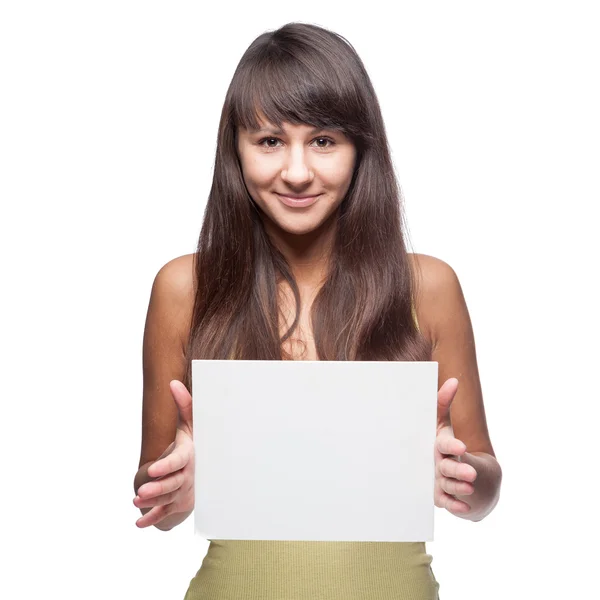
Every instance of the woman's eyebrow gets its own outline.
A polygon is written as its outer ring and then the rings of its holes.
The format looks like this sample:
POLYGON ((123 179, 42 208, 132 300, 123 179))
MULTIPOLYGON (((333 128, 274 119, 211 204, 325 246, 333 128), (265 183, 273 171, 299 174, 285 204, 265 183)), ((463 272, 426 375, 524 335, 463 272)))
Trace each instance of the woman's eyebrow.
MULTIPOLYGON (((249 129, 250 133, 254 134, 257 133, 271 133, 275 135, 281 135, 285 133, 285 131, 279 128, 269 127, 265 127, 258 129, 249 129)), ((308 132, 308 135, 312 135, 319 132, 325 130, 330 129, 326 127, 316 127, 308 132)))

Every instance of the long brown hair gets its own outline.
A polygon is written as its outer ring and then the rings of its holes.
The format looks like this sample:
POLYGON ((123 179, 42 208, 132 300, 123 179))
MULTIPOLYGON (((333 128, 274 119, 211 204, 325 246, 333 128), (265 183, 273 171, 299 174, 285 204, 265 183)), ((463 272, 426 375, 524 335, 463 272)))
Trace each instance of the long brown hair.
POLYGON ((190 389, 192 359, 247 359, 280 360, 289 358, 281 346, 292 334, 299 321, 300 292, 287 261, 267 235, 256 206, 245 185, 236 146, 238 128, 260 128, 258 111, 279 128, 285 122, 337 129, 350 137, 357 150, 354 173, 347 193, 340 206, 328 274, 310 309, 316 349, 320 360, 431 360, 431 343, 419 333, 412 318, 416 282, 406 247, 404 208, 392 161, 379 104, 367 71, 352 45, 338 34, 313 24, 289 23, 276 30, 263 33, 252 42, 238 64, 229 86, 220 119, 213 179, 197 247, 194 274, 197 285, 187 352, 186 386, 190 389), (296 317, 287 332, 280 337, 277 280, 286 279, 295 297, 296 317))

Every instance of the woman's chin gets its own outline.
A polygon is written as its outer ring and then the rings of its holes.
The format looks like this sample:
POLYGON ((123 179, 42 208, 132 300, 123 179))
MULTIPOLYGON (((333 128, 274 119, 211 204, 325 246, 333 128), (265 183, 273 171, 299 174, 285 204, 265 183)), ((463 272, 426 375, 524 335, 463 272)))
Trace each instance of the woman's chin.
POLYGON ((260 207, 261 216, 266 228, 282 233, 284 232, 288 234, 302 236, 323 228, 326 223, 332 224, 335 220, 334 215, 338 207, 322 204, 321 209, 324 207, 328 210, 323 214, 323 210, 316 210, 319 203, 318 201, 314 206, 301 210, 288 209, 280 204, 276 206, 260 207))
POLYGON ((263 222, 267 230, 274 233, 294 235, 302 236, 310 233, 320 228, 323 224, 323 219, 315 219, 307 216, 303 218, 298 215, 287 217, 266 215, 263 212, 263 222))

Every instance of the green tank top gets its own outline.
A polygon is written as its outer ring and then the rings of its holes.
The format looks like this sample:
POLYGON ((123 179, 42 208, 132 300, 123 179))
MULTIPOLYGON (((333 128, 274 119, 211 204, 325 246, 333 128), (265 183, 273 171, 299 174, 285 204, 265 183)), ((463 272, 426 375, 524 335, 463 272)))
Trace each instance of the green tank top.
MULTIPOLYGON (((439 585, 431 569, 432 556, 427 553, 425 542, 348 542, 249 540, 208 540, 210 544, 200 568, 190 582, 184 600, 439 600, 439 585)), ((418 329, 416 312, 413 306, 413 316, 418 329)))

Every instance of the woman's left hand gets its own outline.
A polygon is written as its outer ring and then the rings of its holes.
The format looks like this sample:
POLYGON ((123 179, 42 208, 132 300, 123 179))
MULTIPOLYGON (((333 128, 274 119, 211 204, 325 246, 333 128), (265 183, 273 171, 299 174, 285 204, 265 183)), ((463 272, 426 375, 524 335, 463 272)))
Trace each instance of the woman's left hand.
POLYGON ((465 496, 474 493, 474 482, 477 476, 476 470, 470 465, 459 462, 461 457, 466 451, 466 444, 454 437, 453 431, 450 419, 450 406, 458 388, 458 381, 455 377, 447 380, 438 391, 437 418, 437 430, 435 444, 435 479, 434 502, 437 507, 444 508, 454 515, 460 516, 470 512, 471 508, 466 502, 457 499, 455 495, 465 496))

